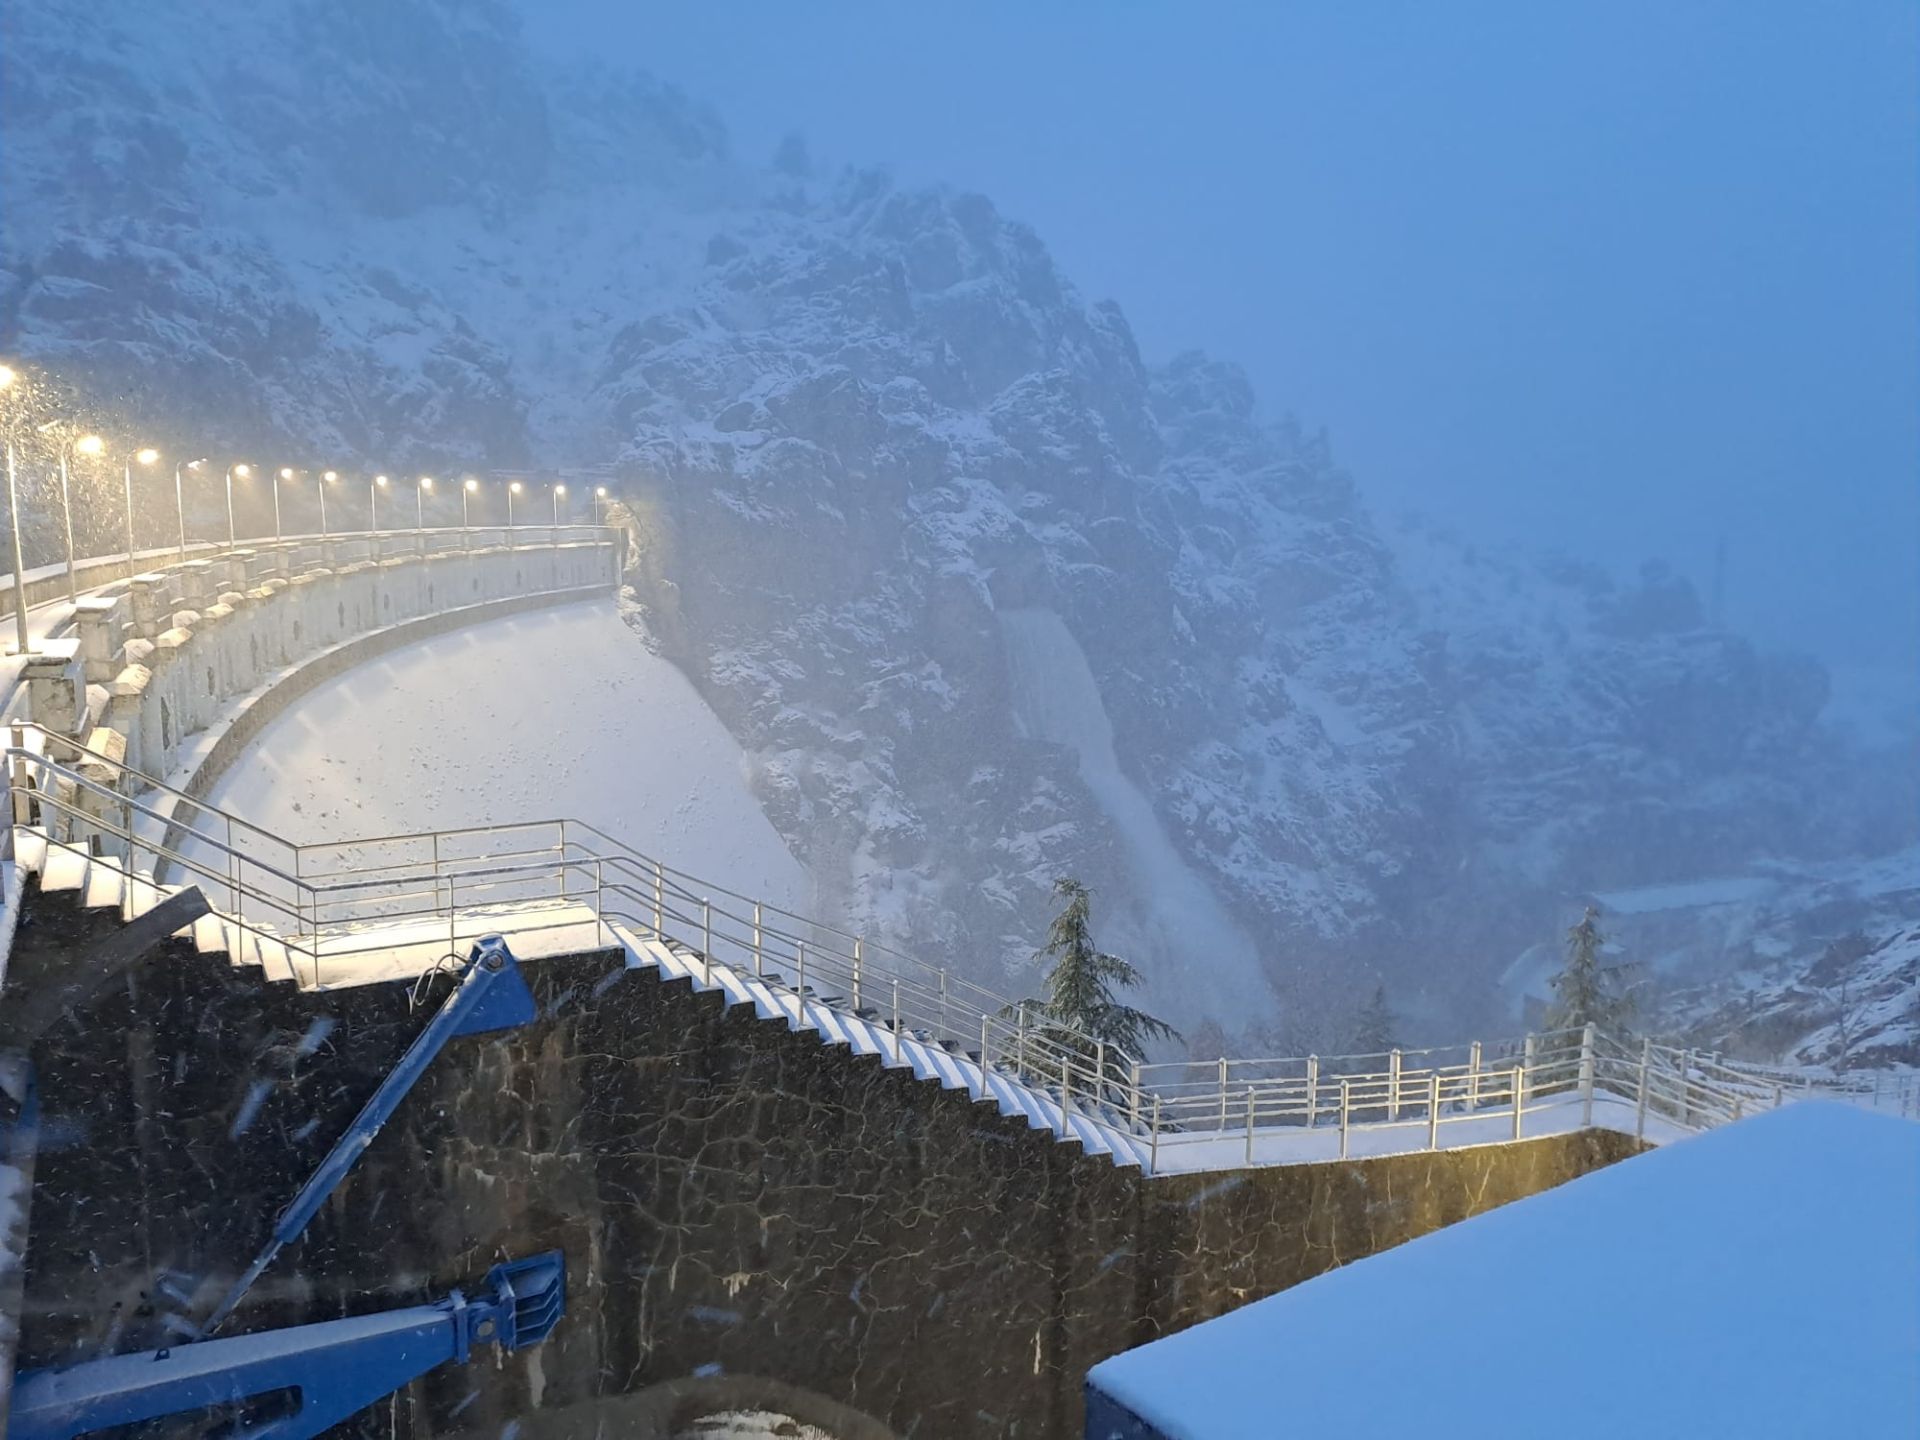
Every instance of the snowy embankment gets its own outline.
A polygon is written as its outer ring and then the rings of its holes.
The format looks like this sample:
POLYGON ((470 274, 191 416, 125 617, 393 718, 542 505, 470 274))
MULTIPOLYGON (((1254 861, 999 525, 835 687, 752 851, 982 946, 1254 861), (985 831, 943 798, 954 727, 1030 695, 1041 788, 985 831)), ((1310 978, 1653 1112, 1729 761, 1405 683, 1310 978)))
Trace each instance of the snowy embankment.
POLYGON ((809 881, 750 793, 740 748, 679 669, 647 648, 607 601, 591 601, 479 624, 404 646, 319 686, 264 729, 215 790, 210 802, 294 842, 307 843, 565 817, 582 820, 650 854, 728 887, 804 913, 812 899, 809 881))

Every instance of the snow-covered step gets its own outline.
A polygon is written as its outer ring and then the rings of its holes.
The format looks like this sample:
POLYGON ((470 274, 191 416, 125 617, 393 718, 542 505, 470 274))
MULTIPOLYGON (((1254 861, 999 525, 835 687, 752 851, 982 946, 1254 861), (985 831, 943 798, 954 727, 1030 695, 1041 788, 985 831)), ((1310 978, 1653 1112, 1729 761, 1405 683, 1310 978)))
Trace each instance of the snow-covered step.
POLYGON ((43 892, 77 891, 83 889, 87 883, 90 868, 89 857, 70 849, 49 845, 41 870, 41 888, 43 892))
POLYGON ((44 832, 26 827, 14 827, 15 861, 23 870, 38 873, 43 870, 49 847, 48 840, 44 832))
POLYGON ((89 867, 83 902, 89 908, 120 908, 125 887, 125 874, 119 867, 107 861, 95 859, 89 867))

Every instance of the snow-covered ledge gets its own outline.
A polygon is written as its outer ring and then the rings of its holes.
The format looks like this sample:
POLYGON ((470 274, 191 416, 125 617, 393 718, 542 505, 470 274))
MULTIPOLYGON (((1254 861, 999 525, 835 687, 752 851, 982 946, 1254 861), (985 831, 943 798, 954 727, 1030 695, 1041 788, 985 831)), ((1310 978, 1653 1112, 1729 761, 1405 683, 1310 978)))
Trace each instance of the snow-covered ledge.
POLYGON ((266 720, 320 680, 411 639, 512 611, 607 593, 617 584, 622 563, 620 531, 599 527, 516 530, 509 546, 502 530, 426 532, 409 536, 307 539, 178 562, 77 602, 71 634, 45 640, 23 668, 25 717, 72 740, 70 760, 83 768, 95 762, 106 780, 124 766, 202 795, 266 720))

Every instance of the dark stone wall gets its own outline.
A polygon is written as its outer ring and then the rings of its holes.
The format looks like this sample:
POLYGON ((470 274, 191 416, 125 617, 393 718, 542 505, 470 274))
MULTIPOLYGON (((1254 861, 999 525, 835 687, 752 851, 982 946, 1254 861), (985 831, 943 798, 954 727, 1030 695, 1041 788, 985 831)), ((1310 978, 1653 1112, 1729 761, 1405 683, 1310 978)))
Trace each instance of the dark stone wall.
MULTIPOLYGON (((558 1245, 569 1255, 570 1314, 547 1344, 505 1361, 435 1374, 361 1424, 368 1434, 490 1433, 515 1415, 543 1436, 591 1430, 592 1401, 694 1376, 766 1377, 851 1406, 907 1436, 1079 1437, 1084 1373, 1098 1360, 1435 1228, 1622 1158, 1634 1142, 1601 1132, 1434 1155, 1145 1180, 968 1099, 658 977, 596 955, 528 967, 544 1018, 523 1030, 451 1045, 302 1241, 279 1258, 235 1328, 307 1320, 412 1302, 479 1275, 494 1261, 558 1245)), ((127 1343, 156 1271, 170 1266, 210 1287, 233 1270, 424 1018, 404 985, 306 995, 170 946, 118 995, 48 1039, 39 1055, 46 1108, 75 1142, 44 1157, 33 1209, 25 1363, 127 1343), (286 1050, 318 1017, 333 1023, 322 1050, 291 1063, 286 1050), (270 1092, 238 1135, 233 1122, 264 1079, 270 1092)), ((70 944, 61 932, 97 922, 46 896, 30 909, 23 943, 70 944)))

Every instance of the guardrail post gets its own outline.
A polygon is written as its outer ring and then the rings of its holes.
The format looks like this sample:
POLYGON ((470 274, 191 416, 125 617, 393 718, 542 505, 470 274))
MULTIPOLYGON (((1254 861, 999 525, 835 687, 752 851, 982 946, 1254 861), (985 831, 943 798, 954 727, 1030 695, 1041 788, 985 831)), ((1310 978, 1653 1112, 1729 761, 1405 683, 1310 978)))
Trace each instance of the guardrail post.
POLYGON ((1227 1095, 1229 1062, 1223 1055, 1218 1061, 1219 1107, 1219 1120, 1218 1129, 1223 1132, 1227 1129, 1227 1110, 1228 1100, 1227 1095))
MULTIPOLYGON (((1027 1009, 1025 1002, 1020 1002, 1016 1008, 1016 1049, 1015 1070, 1016 1078, 1024 1082, 1024 1068, 1027 1045, 1026 1039, 1027 1009)), ((895 987, 897 994, 897 981, 895 987)))
POLYGON ((661 862, 656 859, 653 863, 653 912, 654 928, 657 940, 664 941, 664 882, 661 862))
MULTIPOLYGON (((862 942, 857 936, 853 941, 852 962, 852 1007, 857 1016, 862 1007, 862 991, 863 965, 862 942)), ((983 1039, 983 1058, 985 1053, 985 1048, 983 1039)))
POLYGON ((1525 1037, 1523 1045, 1523 1058, 1520 1072, 1522 1090, 1521 1103, 1531 1103, 1531 1078, 1535 1067, 1536 1045, 1536 1038, 1532 1033, 1525 1037))
POLYGON ((763 959, 762 904, 755 901, 753 912, 753 945, 754 972, 757 977, 764 975, 763 959))
POLYGON ((1517 1141, 1522 1138, 1525 1092, 1525 1071, 1517 1066, 1511 1073, 1513 1094, 1512 1131, 1512 1139, 1517 1141))
POLYGON ((1636 1139, 1644 1142, 1647 1115, 1652 1054, 1652 1040, 1644 1037, 1636 1091, 1636 1139))
POLYGON ((1339 1085, 1339 1158, 1345 1160, 1348 1156, 1350 1117, 1350 1081, 1343 1076, 1339 1085))
POLYGON ((1391 1122, 1397 1121, 1400 1107, 1400 1090, 1402 1059, 1401 1051, 1396 1047, 1389 1054, 1388 1091, 1388 1110, 1387 1119, 1391 1122))
POLYGON ((943 967, 939 972, 940 1007, 939 1032, 938 1039, 943 1042, 948 1038, 950 1032, 949 1019, 948 986, 948 973, 943 967))
POLYGON ((1157 1159, 1160 1131, 1160 1119, 1161 1097, 1155 1094, 1152 1115, 1152 1131, 1150 1143, 1149 1169, 1157 1174, 1157 1159))
POLYGON ((710 980, 710 960, 712 947, 711 914, 710 900, 704 897, 701 901, 702 927, 702 943, 701 948, 703 956, 708 958, 707 974, 710 980))
POLYGON ((1067 1123, 1071 1116, 1071 1053, 1063 1053, 1061 1059, 1061 1094, 1062 1126, 1063 1132, 1067 1127, 1067 1123))
POLYGON ((1482 1043, 1476 1039, 1470 1046, 1467 1104, 1468 1111, 1476 1110, 1479 1104, 1480 1084, 1480 1073, 1482 1065, 1482 1043))
POLYGON ((797 1006, 796 1025, 803 1028, 806 1010, 806 965, 805 946, 803 941, 796 941, 797 965, 797 979, 796 994, 797 1006))
POLYGON ((1247 1093, 1245 1161, 1249 1166, 1253 1163, 1254 1151, 1256 1092, 1254 1085, 1249 1084, 1247 1093))
POLYGON ((901 1021, 899 991, 899 982, 897 978, 891 982, 891 1026, 895 1041, 895 1059, 897 1065, 901 1061, 901 1021))
POLYGON ((979 1061, 981 1069, 981 1093, 985 1095, 986 1069, 989 1063, 990 1039, 989 1030, 990 1018, 984 1011, 981 1018, 981 1027, 979 1061))
POLYGON ((1438 1149, 1438 1141, 1440 1094, 1440 1078, 1437 1070, 1430 1073, 1428 1091, 1428 1150, 1433 1151, 1438 1149))
POLYGON ((1316 1118, 1319 1062, 1317 1056, 1311 1055, 1307 1058, 1306 1087, 1306 1110, 1305 1125, 1310 1129, 1314 1127, 1316 1118))
POLYGON ((1688 1127, 1691 1123, 1691 1071, 1693 1067, 1693 1051, 1689 1048, 1681 1054, 1679 1084, 1680 1124, 1688 1127))
POLYGON ((1105 1068, 1105 1041, 1096 1041, 1096 1052, 1092 1093, 1096 1103, 1102 1102, 1104 1095, 1106 1073, 1105 1068))
POLYGON ((1777 1110, 1783 1105, 1783 1088, 1780 1084, 1776 1083, 1773 1090, 1773 1101, 1772 1108, 1777 1110))
POLYGON ((1141 1080, 1141 1066, 1137 1061, 1130 1066, 1129 1087, 1129 1132, 1137 1130, 1140 1118, 1141 1080))
POLYGON ((29 774, 25 753, 25 733, 23 725, 15 724, 11 728, 11 742, 14 753, 12 765, 12 816, 14 825, 26 825, 31 823, 31 807, 29 774))
POLYGON ((1596 1025, 1590 1022, 1583 1026, 1579 1067, 1579 1082, 1582 1101, 1582 1127, 1591 1127, 1593 1113, 1596 1055, 1596 1025))

